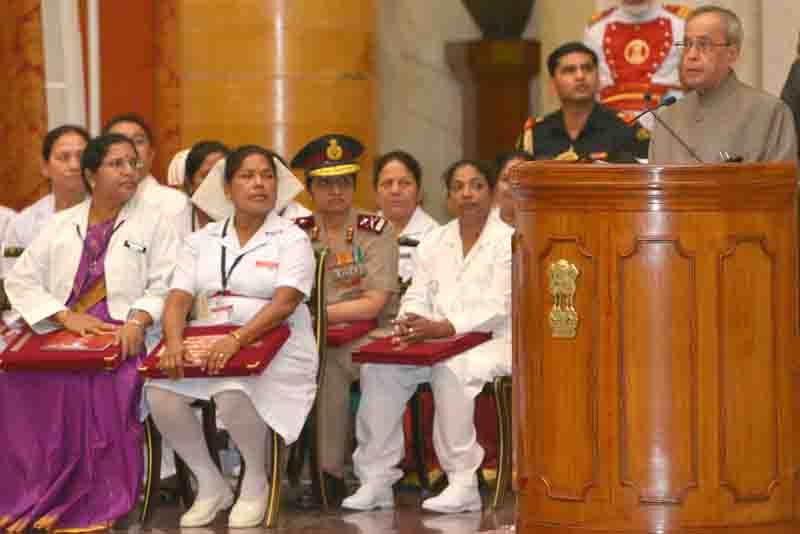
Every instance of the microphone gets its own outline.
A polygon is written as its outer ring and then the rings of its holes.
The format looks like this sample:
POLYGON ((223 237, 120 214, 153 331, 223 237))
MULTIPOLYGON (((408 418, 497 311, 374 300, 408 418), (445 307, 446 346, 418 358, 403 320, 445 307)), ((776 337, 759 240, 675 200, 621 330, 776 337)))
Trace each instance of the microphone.
MULTIPOLYGON (((705 163, 689 145, 664 121, 660 118, 658 114, 653 112, 662 107, 665 107, 674 104, 677 100, 677 98, 673 96, 667 96, 656 106, 648 109, 636 116, 635 120, 648 113, 652 113, 653 118, 676 140, 698 163, 705 163)), ((650 102, 653 96, 649 93, 645 93, 644 97, 646 102, 650 102)))
MULTIPOLYGON (((666 107, 671 105, 678 101, 675 96, 670 95, 661 100, 659 104, 653 107, 649 107, 644 111, 636 115, 630 122, 633 123, 643 116, 649 113, 656 111, 662 107, 666 107)), ((649 93, 645 93, 644 97, 645 101, 649 104, 652 100, 652 95, 649 93)))
POLYGON ((400 236, 397 241, 398 245, 401 246, 415 247, 419 245, 420 241, 406 236, 400 236))

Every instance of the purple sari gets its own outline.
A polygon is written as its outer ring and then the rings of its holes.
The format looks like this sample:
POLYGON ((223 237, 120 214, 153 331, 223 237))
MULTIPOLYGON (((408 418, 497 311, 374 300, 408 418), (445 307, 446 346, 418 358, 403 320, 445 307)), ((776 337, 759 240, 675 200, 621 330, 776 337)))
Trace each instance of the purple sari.
MULTIPOLYGON (((115 372, 26 372, 0 373, 0 434, 4 436, 0 458, 0 529, 21 520, 32 526, 39 520, 55 521, 54 529, 94 530, 109 525, 129 512, 138 501, 143 473, 143 432, 139 418, 142 381, 137 371, 138 357, 130 357, 115 372)), ((89 227, 71 295, 65 306, 70 307, 104 275, 104 260, 114 221, 89 227)), ((113 322, 105 299, 90 308, 86 313, 107 322, 113 322)))

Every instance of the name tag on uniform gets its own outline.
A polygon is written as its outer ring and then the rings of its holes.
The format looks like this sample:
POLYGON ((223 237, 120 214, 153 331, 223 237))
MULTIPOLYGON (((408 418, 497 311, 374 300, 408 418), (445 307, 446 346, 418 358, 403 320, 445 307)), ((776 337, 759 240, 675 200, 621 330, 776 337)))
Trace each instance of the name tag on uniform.
POLYGON ((146 247, 143 245, 127 239, 124 243, 125 247, 138 253, 143 254, 146 252, 146 247))
POLYGON ((279 266, 279 262, 267 261, 262 260, 258 260, 257 262, 256 260, 256 267, 263 268, 277 269, 279 266))
POLYGON ((231 300, 224 295, 219 295, 209 298, 208 305, 209 319, 217 323, 227 323, 231 321, 233 316, 233 304, 231 300))

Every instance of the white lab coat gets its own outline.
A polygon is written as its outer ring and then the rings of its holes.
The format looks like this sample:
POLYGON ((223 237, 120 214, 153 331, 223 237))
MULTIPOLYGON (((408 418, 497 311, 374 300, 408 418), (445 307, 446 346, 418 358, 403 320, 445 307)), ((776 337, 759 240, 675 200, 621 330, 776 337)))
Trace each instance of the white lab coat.
POLYGON ((10 224, 18 214, 17 212, 12 209, 2 206, 0 206, 0 250, 2 250, 3 241, 6 230, 10 224))
MULTIPOLYGON (((112 234, 105 260, 105 275, 109 314, 116 320, 125 320, 131 307, 149 312, 154 322, 159 321, 177 255, 178 242, 175 228, 152 206, 135 196, 124 205, 117 218, 118 229, 112 234)), ((5 286, 12 306, 35 331, 41 333, 47 332, 55 326, 46 318, 64 309, 73 287, 83 248, 83 236, 86 236, 91 199, 87 199, 78 205, 55 214, 18 260, 6 277, 5 286)))
POLYGON ((459 221, 455 220, 431 232, 417 249, 417 263, 412 283, 401 301, 400 315, 414 313, 433 320, 449 319, 458 334, 474 331, 492 332, 493 336, 491 340, 441 364, 450 367, 474 395, 478 394, 486 381, 511 372, 511 240, 514 229, 496 218, 490 216, 479 238, 465 259, 459 231, 459 221))
MULTIPOLYGON (((10 222, 4 231, 2 241, 3 247, 14 247, 27 248, 33 241, 55 212, 55 197, 51 192, 23 210, 10 222)), ((9 272, 18 258, 3 256, 1 265, 3 277, 9 272)))
MULTIPOLYGON (((230 276, 227 290, 238 296, 225 297, 225 305, 234 305, 230 321, 215 319, 207 321, 192 321, 193 325, 222 323, 243 324, 252 319, 272 297, 278 287, 292 287, 310 296, 315 267, 313 251, 308 236, 294 224, 271 211, 262 227, 244 247, 240 246, 231 218, 211 223, 186 239, 171 286, 196 296, 202 293, 213 295, 222 290, 221 269, 221 250, 226 249, 226 270, 230 270, 237 257, 245 254, 230 276), (228 225, 225 237, 221 235, 227 220, 228 225)), ((207 399, 223 391, 238 390, 248 395, 263 420, 290 444, 297 439, 315 397, 318 360, 310 314, 307 306, 302 302, 287 320, 292 334, 262 375, 247 377, 223 377, 207 379, 163 380, 150 380, 145 387, 157 387, 195 398, 207 399)))
MULTIPOLYGON (((424 238, 434 230, 440 227, 439 223, 419 206, 417 206, 407 224, 400 234, 401 237, 407 237, 422 242, 424 238)), ((406 282, 413 277, 416 258, 416 247, 404 246, 399 246, 399 258, 398 271, 400 279, 406 282)), ((382 216, 382 211, 378 213, 382 216)))
POLYGON ((189 197, 184 193, 173 188, 161 185, 151 174, 140 181, 137 190, 137 196, 141 196, 146 202, 155 206, 171 221, 178 233, 180 241, 192 232, 192 212, 189 197))

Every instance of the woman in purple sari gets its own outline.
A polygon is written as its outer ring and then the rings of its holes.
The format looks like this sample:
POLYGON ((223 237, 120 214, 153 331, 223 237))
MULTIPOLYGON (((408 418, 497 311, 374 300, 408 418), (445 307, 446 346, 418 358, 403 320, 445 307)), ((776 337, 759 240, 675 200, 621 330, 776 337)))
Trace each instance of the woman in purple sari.
POLYGON ((12 305, 37 334, 60 328, 82 334, 113 331, 125 362, 114 372, 58 371, 0 373, 0 435, 6 436, 0 458, 0 528, 12 533, 33 529, 77 532, 106 529, 136 505, 143 475, 142 430, 139 419, 142 382, 137 373, 137 363, 143 353, 146 330, 159 320, 177 254, 177 230, 136 195, 138 158, 134 144, 125 136, 111 134, 92 139, 84 150, 80 167, 91 197, 76 206, 55 215, 34 242, 25 251, 6 278, 6 289, 12 305))

